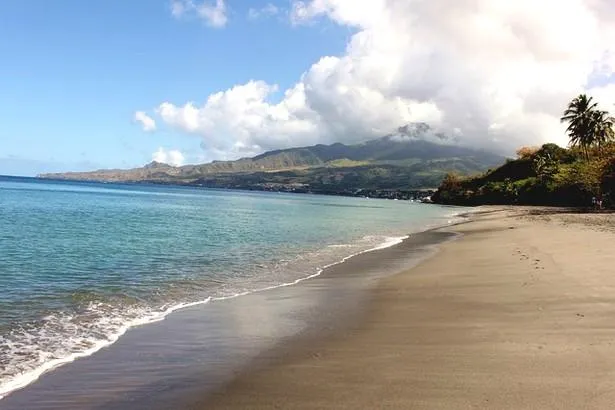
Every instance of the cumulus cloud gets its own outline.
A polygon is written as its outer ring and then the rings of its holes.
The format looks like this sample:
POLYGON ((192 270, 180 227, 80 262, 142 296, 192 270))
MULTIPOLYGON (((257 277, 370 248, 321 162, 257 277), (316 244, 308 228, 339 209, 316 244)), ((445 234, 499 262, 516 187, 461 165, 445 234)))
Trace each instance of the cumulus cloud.
POLYGON ((174 17, 179 18, 189 15, 193 15, 205 21, 209 25, 217 28, 224 27, 228 21, 226 4, 224 0, 215 0, 215 2, 205 0, 201 2, 190 0, 173 0, 171 4, 171 12, 174 17))
POLYGON ((260 18, 273 17, 280 13, 282 11, 278 7, 271 3, 269 3, 261 9, 254 8, 250 8, 248 12, 248 18, 251 20, 256 20, 260 18))
POLYGON ((142 127, 143 131, 148 132, 152 132, 156 130, 156 124, 155 120, 144 112, 142 111, 137 111, 134 115, 134 121, 139 122, 142 127))
MULTIPOLYGON (((363 28, 373 26, 378 23, 383 23, 382 19, 386 17, 386 13, 393 10, 388 5, 386 0, 375 0, 365 1, 359 5, 355 2, 347 0, 313 0, 311 1, 294 1, 292 4, 291 21, 296 24, 306 23, 317 17, 327 16, 338 23, 345 25, 363 28)), ((438 0, 444 2, 447 0, 438 0)))
POLYGON ((567 102, 584 90, 603 99, 609 109, 615 101, 615 87, 608 84, 615 67, 615 5, 609 0, 519 0, 374 0, 359 2, 355 0, 311 0, 292 2, 291 18, 293 23, 302 24, 326 19, 354 30, 343 55, 323 57, 302 74, 296 84, 285 91, 262 81, 253 81, 210 95, 203 104, 163 102, 156 110, 162 121, 185 132, 200 135, 204 149, 231 157, 276 148, 338 141, 353 142, 384 135, 407 123, 425 121, 441 132, 452 134, 463 144, 510 151, 521 145, 550 141, 565 144, 566 138, 559 118, 567 102))
POLYGON ((178 150, 165 150, 164 148, 160 147, 157 151, 152 154, 152 160, 158 162, 167 164, 175 166, 180 166, 184 164, 185 159, 183 154, 178 150))

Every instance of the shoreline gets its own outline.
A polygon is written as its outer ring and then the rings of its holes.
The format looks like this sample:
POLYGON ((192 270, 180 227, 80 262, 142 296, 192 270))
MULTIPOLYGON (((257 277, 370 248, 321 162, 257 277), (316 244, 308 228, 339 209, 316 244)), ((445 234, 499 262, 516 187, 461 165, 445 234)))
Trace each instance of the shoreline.
POLYGON ((92 356, 102 349, 109 348, 131 329, 165 320, 171 314, 179 310, 221 301, 229 300, 248 295, 296 285, 308 280, 319 277, 328 269, 336 265, 341 264, 352 258, 365 253, 376 251, 400 244, 410 236, 406 235, 384 243, 375 247, 349 255, 336 262, 326 265, 322 268, 318 268, 316 273, 303 277, 297 279, 291 282, 285 282, 280 284, 248 291, 228 296, 216 297, 209 296, 205 300, 174 305, 159 313, 153 314, 148 317, 139 318, 125 324, 119 332, 111 337, 106 342, 102 342, 86 350, 64 358, 55 359, 51 361, 43 363, 40 367, 22 375, 21 377, 6 384, 0 390, 0 401, 7 396, 15 392, 23 389, 34 383, 42 376, 70 363, 80 359, 92 356))
POLYGON ((91 184, 89 183, 102 184, 112 184, 128 186, 159 186, 183 188, 202 189, 225 191, 252 192, 273 193, 307 195, 339 196, 341 197, 396 200, 416 202, 421 202, 424 198, 432 195, 436 192, 437 188, 392 189, 381 189, 365 190, 366 194, 372 193, 375 196, 353 194, 354 189, 347 191, 308 191, 288 189, 267 189, 264 187, 229 187, 207 186, 187 183, 156 181, 113 181, 94 179, 81 179, 57 178, 38 176, 23 176, 0 175, 0 178, 36 180, 37 181, 55 183, 59 182, 64 183, 91 184))
POLYGON ((117 337, 109 343, 102 346, 98 346, 88 351, 63 360, 59 365, 48 366, 36 372, 35 376, 5 394, 4 398, 0 400, 0 408, 14 408, 11 398, 19 393, 19 404, 24 396, 27 404, 27 397, 31 389, 35 390, 39 389, 38 384, 42 381, 42 391, 46 388, 46 381, 60 379, 71 373, 73 365, 78 369, 82 367, 81 362, 99 362, 98 355, 109 350, 113 351, 117 344, 123 344, 124 338, 128 336, 133 332, 147 332, 141 330, 152 326, 164 327, 164 322, 168 320, 173 321, 175 316, 182 316, 183 311, 206 309, 213 304, 208 302, 231 302, 240 297, 254 298, 258 299, 262 294, 266 300, 268 293, 274 294, 286 288, 300 286, 304 283, 325 276, 324 280, 334 279, 339 275, 336 271, 346 272, 355 262, 357 258, 364 260, 372 260, 368 264, 380 272, 381 267, 379 263, 372 261, 381 255, 406 244, 406 246, 416 246, 407 244, 416 240, 417 252, 424 245, 430 247, 434 245, 423 241, 422 237, 440 228, 453 225, 450 220, 464 218, 454 223, 465 223, 465 218, 462 214, 456 214, 449 217, 445 224, 437 227, 428 226, 423 230, 389 241, 368 249, 351 254, 338 261, 320 268, 316 273, 290 282, 227 297, 209 298, 204 301, 181 305, 169 308, 158 317, 128 327, 117 337), (56 372, 62 371, 60 375, 56 377, 56 372))
POLYGON ((615 347, 611 342, 615 337, 615 331, 610 324, 610 313, 615 310, 615 283, 610 267, 615 265, 615 255, 611 256, 609 244, 615 237, 614 219, 608 215, 576 214, 537 208, 499 208, 473 214, 472 221, 453 227, 464 237, 440 245, 437 256, 424 260, 417 266, 381 280, 372 293, 367 312, 356 324, 315 338, 291 342, 290 346, 264 359, 262 364, 240 374, 229 384, 213 393, 187 397, 177 407, 190 409, 357 408, 503 408, 611 408, 615 403, 615 347))

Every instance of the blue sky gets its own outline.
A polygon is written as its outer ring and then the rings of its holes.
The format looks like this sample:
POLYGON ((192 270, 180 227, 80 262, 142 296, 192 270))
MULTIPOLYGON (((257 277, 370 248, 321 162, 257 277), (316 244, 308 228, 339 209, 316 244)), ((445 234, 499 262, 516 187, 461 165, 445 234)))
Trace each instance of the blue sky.
POLYGON ((460 144, 511 154, 520 146, 553 142, 566 145, 565 127, 558 121, 568 101, 583 91, 595 97, 605 108, 615 112, 615 2, 591 0, 516 0, 514 5, 508 0, 198 0, 0 0, 0 174, 34 175, 41 172, 138 167, 154 159, 173 164, 195 163, 253 155, 270 149, 336 142, 353 143, 394 133, 400 126, 413 122, 427 122, 433 130, 455 136, 460 144))
POLYGON ((0 65, 0 174, 32 175, 44 171, 139 166, 151 160, 152 154, 160 147, 182 150, 188 163, 203 157, 200 140, 170 127, 161 127, 154 133, 145 133, 133 119, 136 110, 149 110, 164 101, 182 104, 188 101, 202 103, 208 95, 255 79, 278 85, 282 91, 291 86, 320 56, 341 54, 350 34, 348 29, 331 24, 293 26, 282 12, 290 6, 287 1, 230 1, 227 5, 228 22, 224 28, 213 28, 193 14, 177 18, 172 15, 170 0, 115 0, 95 1, 67 0, 55 2, 52 8, 47 0, 8 0, 0 2, 0 65), (248 5, 258 10, 272 3, 281 10, 278 16, 250 18, 248 5))

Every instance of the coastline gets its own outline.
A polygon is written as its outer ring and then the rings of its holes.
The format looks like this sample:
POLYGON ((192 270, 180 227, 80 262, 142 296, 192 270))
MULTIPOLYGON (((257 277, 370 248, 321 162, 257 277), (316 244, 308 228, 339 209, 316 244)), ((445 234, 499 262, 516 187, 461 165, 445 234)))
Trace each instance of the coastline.
MULTIPOLYGON (((270 303, 272 298, 297 298, 299 302, 285 302, 284 307, 291 310, 293 315, 306 316, 299 330, 277 329, 280 334, 273 337, 271 343, 256 343, 254 349, 242 346, 236 353, 242 357, 243 363, 231 363, 221 373, 238 372, 242 364, 255 361, 264 351, 272 352, 291 339, 304 338, 306 334, 319 335, 324 330, 334 332, 345 320, 356 319, 363 309, 362 302, 366 296, 366 290, 382 277, 397 272, 401 266, 407 267, 430 255, 438 242, 453 235, 449 234, 432 234, 437 228, 426 226, 424 231, 417 232, 347 256, 341 260, 324 267, 314 274, 294 281, 233 296, 212 299, 170 309, 160 317, 142 324, 132 327, 113 343, 96 348, 96 354, 79 356, 79 360, 65 360, 66 366, 57 366, 51 371, 46 371, 0 400, 0 408, 96 408, 103 402, 111 408, 134 408, 134 402, 129 407, 122 401, 110 404, 109 389, 118 389, 106 383, 100 392, 99 386, 94 386, 93 392, 88 392, 89 387, 87 380, 95 379, 98 373, 113 378, 113 366, 118 365, 122 368, 120 357, 144 342, 144 337, 157 341, 152 343, 153 348, 146 354, 161 355, 161 345, 169 343, 161 333, 172 329, 177 334, 182 334, 187 321, 201 320, 199 316, 213 312, 211 323, 208 319, 205 324, 217 327, 221 321, 226 323, 228 314, 220 311, 236 305, 258 305, 270 303), (342 294, 347 298, 340 306, 330 294, 342 294), (70 397, 78 392, 85 397, 76 406, 70 397), (309 305, 310 312, 306 315, 302 305, 309 305), (381 263, 382 258, 389 260, 391 267, 381 263), (285 293, 286 289, 294 294, 290 296, 285 293)), ((209 374, 206 377, 218 379, 212 385, 218 387, 229 375, 209 374)), ((158 365, 154 362, 143 364, 136 366, 140 372, 149 365, 153 369, 158 365)), ((204 338, 198 340, 206 350, 209 339, 204 338)), ((135 383, 146 387, 150 382, 145 377, 143 382, 135 383)), ((182 373, 174 369, 171 375, 179 378, 182 373)), ((449 217, 454 220, 464 216, 455 214, 449 217)), ((238 337, 217 329, 227 337, 238 337)), ((142 408, 152 408, 156 403, 150 403, 142 408)), ((256 335, 266 339, 272 335, 256 335)), ((132 393, 125 391, 126 396, 130 397, 132 393)), ((286 312, 277 312, 282 317, 286 312)), ((181 360, 191 360, 182 356, 181 360)))
POLYGON ((461 239, 440 245, 437 256, 425 260, 415 267, 379 281, 364 316, 355 323, 319 337, 295 341, 286 349, 265 358, 263 364, 240 374, 229 384, 213 393, 197 395, 178 402, 178 408, 202 409, 345 408, 445 408, 449 409, 484 408, 513 409, 528 408, 611 408, 615 403, 615 348, 611 314, 615 309, 615 279, 611 276, 615 260, 609 245, 615 238, 614 218, 609 215, 582 215, 523 208, 485 208, 472 215, 472 221, 451 229, 464 235, 461 239))
POLYGON ((178 181, 169 182, 152 180, 138 181, 110 181, 102 179, 78 179, 45 177, 40 175, 32 177, 4 175, 0 175, 0 178, 19 180, 41 181, 49 183, 102 184, 110 184, 122 186, 136 186, 138 187, 157 186, 227 191, 250 192, 265 192, 287 194, 314 195, 336 196, 356 198, 385 199, 418 202, 422 201, 425 197, 429 197, 435 193, 437 188, 433 187, 405 189, 379 189, 361 190, 361 192, 356 192, 356 190, 313 190, 298 189, 293 186, 288 187, 274 186, 227 186, 205 185, 186 183, 182 183, 178 181))

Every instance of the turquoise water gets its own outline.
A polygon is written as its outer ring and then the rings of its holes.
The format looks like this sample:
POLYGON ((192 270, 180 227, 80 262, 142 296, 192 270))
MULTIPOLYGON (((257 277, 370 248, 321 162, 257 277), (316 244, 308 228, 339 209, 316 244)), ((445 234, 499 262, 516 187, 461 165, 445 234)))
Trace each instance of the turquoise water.
POLYGON ((406 234, 449 222, 459 210, 410 202, 321 196, 210 190, 178 187, 57 182, 20 178, 0 177, 0 369, 0 396, 35 380, 42 372, 81 356, 88 355, 113 342, 130 327, 160 319, 176 308, 292 283, 319 274, 322 268, 353 254, 396 243, 406 234))

